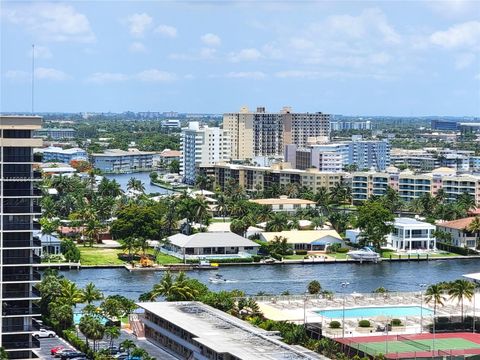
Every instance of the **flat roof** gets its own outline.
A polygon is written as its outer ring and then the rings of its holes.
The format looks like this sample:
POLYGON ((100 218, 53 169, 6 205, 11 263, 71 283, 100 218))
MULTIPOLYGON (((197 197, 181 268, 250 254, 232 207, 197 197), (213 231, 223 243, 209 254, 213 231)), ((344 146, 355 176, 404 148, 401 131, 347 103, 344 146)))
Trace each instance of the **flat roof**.
POLYGON ((312 205, 316 203, 313 201, 303 199, 285 198, 268 198, 266 199, 252 199, 248 201, 263 205, 284 205, 289 204, 308 205, 312 205))
POLYGON ((148 303, 137 303, 138 306, 156 315, 194 335, 195 341, 209 348, 218 353, 226 353, 241 359, 275 360, 328 359, 300 346, 291 346, 284 343, 273 333, 253 326, 248 323, 228 314, 204 304, 197 302, 152 302, 148 303))
POLYGON ((107 149, 102 153, 93 153, 92 156, 106 156, 104 157, 113 156, 126 156, 145 155, 151 155, 158 154, 155 152, 151 152, 136 150, 129 150, 127 151, 119 149, 107 149))
POLYGON ((248 247, 259 247, 260 245, 250 240, 231 232, 200 232, 189 236, 182 234, 177 234, 167 237, 171 244, 183 248, 223 247, 235 247, 239 246, 248 247))
POLYGON ((399 217, 400 218, 395 218, 394 223, 394 225, 400 225, 400 226, 404 225, 410 227, 415 227, 428 228, 435 229, 435 226, 429 223, 421 221, 418 220, 413 218, 399 217))
POLYGON ((292 231, 272 232, 262 232, 260 235, 268 241, 272 241, 276 236, 283 237, 287 238, 287 243, 291 244, 302 243, 312 243, 316 241, 324 240, 325 241, 329 238, 333 240, 341 241, 342 239, 338 232, 334 230, 290 230, 292 231))

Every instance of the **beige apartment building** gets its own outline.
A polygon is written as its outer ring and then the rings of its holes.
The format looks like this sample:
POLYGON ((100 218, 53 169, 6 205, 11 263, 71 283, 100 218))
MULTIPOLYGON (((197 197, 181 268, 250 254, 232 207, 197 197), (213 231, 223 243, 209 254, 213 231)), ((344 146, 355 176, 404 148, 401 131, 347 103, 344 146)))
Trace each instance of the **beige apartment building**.
POLYGON ((270 167, 263 167, 228 164, 217 164, 209 166, 201 166, 200 171, 207 175, 214 177, 215 181, 215 186, 219 186, 223 190, 228 181, 232 179, 247 191, 261 191, 274 185, 283 186, 290 184, 296 184, 307 187, 315 192, 321 187, 332 188, 338 183, 342 182, 347 174, 342 172, 322 172, 315 169, 300 170, 296 169, 292 169, 288 163, 275 164, 270 167))
POLYGON ((293 144, 304 147, 311 140, 328 137, 330 132, 330 115, 319 112, 315 113, 294 113, 290 107, 285 107, 278 113, 267 113, 264 107, 258 107, 255 112, 250 111, 247 107, 242 107, 239 113, 225 113, 223 119, 223 129, 230 133, 231 143, 232 158, 240 160, 251 159, 257 156, 283 156, 284 145, 293 144))

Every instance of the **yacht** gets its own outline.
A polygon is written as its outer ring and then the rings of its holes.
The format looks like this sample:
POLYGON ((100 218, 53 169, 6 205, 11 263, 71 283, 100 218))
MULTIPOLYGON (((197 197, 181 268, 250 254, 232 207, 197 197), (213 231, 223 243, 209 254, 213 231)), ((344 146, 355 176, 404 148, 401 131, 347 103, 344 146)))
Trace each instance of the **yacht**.
POLYGON ((361 262, 364 261, 369 261, 378 262, 381 256, 370 248, 366 247, 363 248, 358 250, 352 250, 347 253, 347 254, 351 259, 358 260, 361 262))

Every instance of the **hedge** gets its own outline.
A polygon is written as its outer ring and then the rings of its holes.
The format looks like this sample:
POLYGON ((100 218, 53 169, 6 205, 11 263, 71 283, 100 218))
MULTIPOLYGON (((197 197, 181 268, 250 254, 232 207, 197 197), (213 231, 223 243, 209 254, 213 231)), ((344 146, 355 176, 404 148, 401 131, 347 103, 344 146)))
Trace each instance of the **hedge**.
POLYGON ((349 248, 341 247, 342 248, 338 248, 336 252, 339 253, 346 253, 351 250, 349 248))
POLYGON ((400 319, 392 319, 391 321, 391 325, 394 326, 402 326, 402 323, 400 319))
POLYGON ((479 254, 475 251, 468 248, 464 248, 444 243, 439 242, 438 241, 436 245, 439 250, 441 250, 446 251, 457 254, 465 256, 472 255, 477 255, 479 254))
POLYGON ((341 323, 338 321, 334 321, 336 320, 329 322, 329 327, 332 329, 339 329, 341 327, 341 323))
POLYGON ((88 358, 93 358, 94 356, 94 351, 90 348, 87 345, 84 341, 77 336, 75 331, 71 330, 65 330, 64 329, 63 334, 64 339, 68 342, 74 347, 80 351, 86 354, 88 358))
POLYGON ((295 251, 296 255, 307 255, 308 251, 307 253, 307 250, 297 250, 295 251))
POLYGON ((371 326, 371 325, 370 321, 366 320, 361 320, 358 322, 358 326, 363 328, 367 328, 371 326))

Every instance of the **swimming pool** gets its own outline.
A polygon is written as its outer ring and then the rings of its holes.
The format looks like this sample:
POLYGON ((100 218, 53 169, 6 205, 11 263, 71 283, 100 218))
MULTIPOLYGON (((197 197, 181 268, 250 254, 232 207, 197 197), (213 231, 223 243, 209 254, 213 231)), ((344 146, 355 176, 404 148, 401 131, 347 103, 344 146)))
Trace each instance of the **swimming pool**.
MULTIPOLYGON (((74 324, 77 325, 79 324, 81 319, 83 315, 82 313, 74 313, 73 320, 74 320, 74 324)), ((96 316, 102 325, 104 325, 107 323, 108 319, 105 317, 101 315, 98 315, 96 316)))
POLYGON ((433 311, 427 308, 418 306, 396 306, 392 307, 373 307, 351 308, 346 308, 344 312, 343 309, 325 310, 317 311, 317 313, 325 317, 332 318, 363 318, 383 316, 388 317, 422 316, 428 316, 433 314, 433 311))

